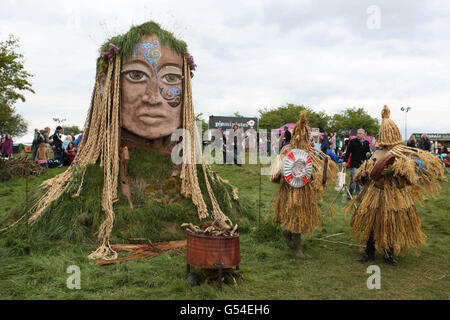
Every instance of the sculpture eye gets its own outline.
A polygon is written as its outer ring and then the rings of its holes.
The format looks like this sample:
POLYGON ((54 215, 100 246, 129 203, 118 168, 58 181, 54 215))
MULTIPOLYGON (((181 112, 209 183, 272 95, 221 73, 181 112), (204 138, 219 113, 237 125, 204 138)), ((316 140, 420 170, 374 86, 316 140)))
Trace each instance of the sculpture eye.
POLYGON ((126 72, 126 78, 133 82, 142 82, 148 79, 148 77, 144 72, 136 70, 133 70, 126 72))
POLYGON ((178 84, 181 82, 181 78, 183 78, 179 75, 177 74, 168 73, 170 74, 163 75, 161 78, 162 81, 167 84, 171 85, 178 84))

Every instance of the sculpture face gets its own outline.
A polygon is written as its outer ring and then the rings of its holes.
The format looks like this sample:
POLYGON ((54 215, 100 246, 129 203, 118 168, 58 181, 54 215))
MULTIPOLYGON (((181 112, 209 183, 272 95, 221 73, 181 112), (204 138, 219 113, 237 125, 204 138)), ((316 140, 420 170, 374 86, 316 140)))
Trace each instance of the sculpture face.
POLYGON ((183 57, 166 46, 161 46, 156 35, 150 36, 144 36, 140 43, 136 46, 131 57, 123 63, 121 79, 121 98, 122 126, 127 130, 141 137, 152 140, 168 136, 176 129, 181 126, 182 94, 182 73, 183 57))

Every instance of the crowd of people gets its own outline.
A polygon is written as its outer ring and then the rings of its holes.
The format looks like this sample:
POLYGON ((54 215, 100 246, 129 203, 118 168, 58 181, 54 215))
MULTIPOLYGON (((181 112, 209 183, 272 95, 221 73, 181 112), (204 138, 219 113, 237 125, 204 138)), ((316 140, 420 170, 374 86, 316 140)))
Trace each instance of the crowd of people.
MULTIPOLYGON (((316 142, 311 134, 310 138, 311 145, 315 146, 330 157, 335 163, 340 164, 349 169, 351 173, 351 179, 353 182, 353 176, 362 163, 372 155, 378 148, 378 137, 375 138, 372 145, 366 138, 366 131, 362 128, 357 130, 357 136, 352 138, 348 135, 340 135, 335 132, 331 133, 321 133, 316 142)), ((218 129, 222 132, 223 138, 223 153, 224 163, 241 166, 240 154, 246 147, 247 143, 243 137, 245 137, 244 129, 236 124, 232 128, 234 137, 234 141, 228 140, 227 136, 228 132, 219 127, 218 129), (237 140, 240 135, 242 135, 243 146, 238 145, 237 140)), ((277 153, 285 146, 291 143, 292 134, 287 125, 278 130, 279 139, 271 141, 266 135, 258 137, 258 148, 260 152, 267 152, 271 147, 271 154, 277 153)), ((416 141, 416 135, 411 135, 407 142, 407 146, 417 148, 440 155, 441 160, 446 167, 450 167, 450 155, 447 149, 444 145, 438 145, 433 149, 433 143, 424 133, 421 138, 416 141)), ((352 182, 349 188, 352 195, 360 191, 360 186, 356 185, 352 182)), ((208 141, 204 141, 204 145, 208 145, 208 141)))
MULTIPOLYGON (((63 128, 59 125, 52 135, 51 130, 49 126, 43 130, 35 129, 32 145, 32 160, 48 168, 67 166, 71 164, 76 155, 79 144, 81 142, 82 134, 75 137, 74 133, 70 132, 63 140, 62 135, 63 128), (53 151, 53 159, 48 155, 53 151)), ((350 170, 352 178, 354 174, 364 160, 377 149, 377 143, 371 148, 368 141, 365 139, 366 133, 364 129, 358 129, 356 138, 350 139, 344 136, 339 136, 336 132, 328 134, 324 133, 319 137, 320 149, 326 154, 336 163, 341 163, 350 170)), ((219 128, 223 135, 223 151, 224 163, 230 163, 240 166, 242 162, 239 155, 246 146, 239 146, 237 142, 239 135, 245 136, 244 129, 235 124, 232 129, 234 133, 234 143, 228 142, 226 131, 219 128), (232 162, 226 160, 231 157, 232 162)), ((423 134, 420 139, 416 139, 416 135, 411 135, 407 141, 407 146, 420 149, 437 154, 446 167, 450 167, 450 154, 446 146, 442 145, 436 145, 433 148, 433 142, 428 138, 427 134, 423 134)), ((13 156, 13 141, 11 135, 7 134, 1 138, 0 147, 0 157, 7 159, 13 156)), ((279 130, 280 139, 277 146, 272 145, 273 150, 277 149, 281 150, 285 146, 290 144, 292 134, 286 125, 283 130, 279 130)), ((264 152, 271 144, 266 135, 263 141, 259 138, 259 150, 264 152)), ((359 192, 360 188, 352 182, 350 186, 350 191, 352 195, 354 191, 359 192)), ((314 140, 311 135, 311 144, 314 145, 314 140)))
POLYGON ((245 136, 244 129, 236 124, 232 125, 232 131, 233 139, 231 140, 229 136, 230 132, 226 130, 224 130, 220 127, 217 129, 222 133, 223 151, 223 164, 231 164, 241 166, 243 162, 242 158, 240 157, 241 153, 244 148, 244 145, 239 145, 238 141, 243 141, 245 136))
POLYGON ((445 145, 439 144, 437 142, 433 144, 428 137, 427 134, 423 134, 419 140, 417 141, 416 137, 413 133, 409 138, 407 142, 407 146, 421 149, 425 151, 433 153, 439 156, 442 162, 444 163, 445 167, 450 167, 450 155, 448 149, 445 145))
POLYGON ((51 134, 50 136, 51 130, 48 126, 43 130, 35 129, 34 138, 32 144, 32 160, 37 162, 42 166, 49 168, 67 166, 71 164, 75 157, 77 152, 78 146, 81 140, 82 135, 81 134, 76 138, 73 132, 67 135, 64 141, 62 135, 63 127, 58 126, 52 136, 51 134), (50 159, 49 155, 52 150, 53 154, 53 159, 50 159))
MULTIPOLYGON (((35 129, 31 149, 32 154, 31 159, 37 162, 42 166, 49 168, 60 167, 71 165, 77 153, 77 150, 82 138, 82 133, 76 137, 73 132, 72 132, 63 139, 62 130, 64 129, 59 125, 51 136, 51 130, 48 126, 44 130, 35 129), (49 157, 53 151, 53 160, 49 157)), ((0 157, 4 159, 9 159, 13 157, 13 141, 10 134, 7 134, 3 137, 1 137, 0 146, 0 157)))

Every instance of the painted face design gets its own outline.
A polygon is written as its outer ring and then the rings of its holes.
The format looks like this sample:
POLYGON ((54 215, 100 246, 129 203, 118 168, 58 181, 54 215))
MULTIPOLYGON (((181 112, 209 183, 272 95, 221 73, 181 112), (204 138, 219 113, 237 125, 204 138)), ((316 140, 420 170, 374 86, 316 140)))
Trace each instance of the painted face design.
POLYGON ((161 45, 156 35, 144 36, 140 43, 135 47, 130 58, 123 63, 121 81, 121 111, 122 127, 130 132, 147 139, 156 139, 168 136, 181 126, 183 58, 169 47, 161 45))
MULTIPOLYGON (((181 90, 175 87, 165 88, 161 85, 160 78, 157 71, 158 67, 158 63, 162 55, 159 47, 160 45, 158 40, 153 40, 152 42, 148 42, 140 43, 136 46, 133 52, 133 57, 141 57, 151 64, 153 68, 155 77, 157 81, 160 93, 163 98, 168 101, 168 104, 173 107, 177 107, 181 102, 181 90)), ((171 80, 165 82, 170 85, 170 81, 177 82, 173 74, 171 80)))

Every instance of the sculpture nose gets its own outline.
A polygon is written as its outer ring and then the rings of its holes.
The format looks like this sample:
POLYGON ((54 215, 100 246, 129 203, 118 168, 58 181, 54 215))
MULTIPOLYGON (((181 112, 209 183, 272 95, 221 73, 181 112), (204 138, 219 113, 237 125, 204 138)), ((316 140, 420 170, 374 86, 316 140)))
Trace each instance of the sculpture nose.
POLYGON ((156 77, 152 77, 149 82, 149 84, 147 88, 146 89, 145 93, 142 98, 143 102, 148 104, 151 105, 158 105, 162 103, 162 98, 159 91, 159 85, 158 81, 156 77))

